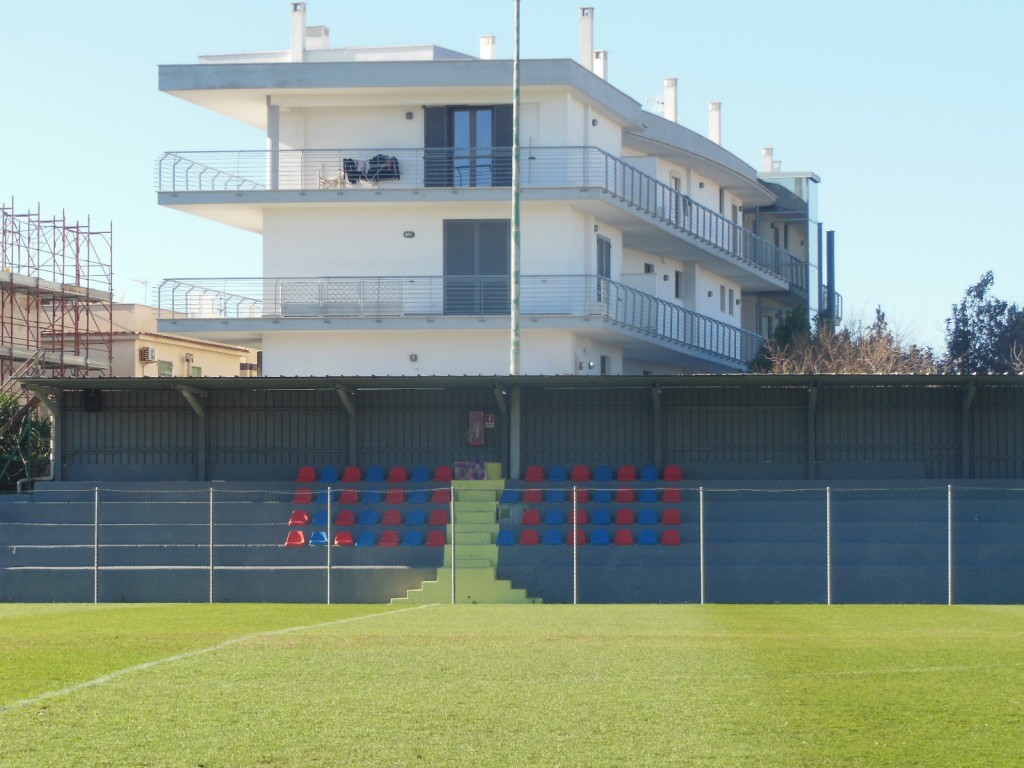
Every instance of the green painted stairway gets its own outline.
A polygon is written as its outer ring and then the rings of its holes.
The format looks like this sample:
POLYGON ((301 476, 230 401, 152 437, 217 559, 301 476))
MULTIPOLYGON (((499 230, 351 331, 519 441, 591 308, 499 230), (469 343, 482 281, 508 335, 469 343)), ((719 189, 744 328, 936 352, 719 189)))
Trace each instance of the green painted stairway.
POLYGON ((424 582, 420 588, 408 590, 406 597, 391 599, 392 604, 431 604, 452 602, 452 558, 454 541, 456 562, 455 585, 455 601, 459 603, 533 603, 541 600, 528 597, 525 590, 512 587, 510 581, 498 579, 496 573, 498 546, 494 543, 499 527, 495 515, 496 503, 505 484, 502 480, 465 481, 454 482, 454 508, 453 523, 449 527, 443 567, 439 569, 435 580, 424 582))

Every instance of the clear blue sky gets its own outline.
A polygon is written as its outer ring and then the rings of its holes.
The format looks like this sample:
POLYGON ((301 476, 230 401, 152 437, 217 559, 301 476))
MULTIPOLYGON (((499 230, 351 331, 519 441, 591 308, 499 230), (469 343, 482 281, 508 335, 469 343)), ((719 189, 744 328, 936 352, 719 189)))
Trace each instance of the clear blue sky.
MULTIPOLYGON (((640 103, 659 96, 665 76, 679 78, 680 122, 706 134, 708 101, 723 101, 723 144, 757 169, 762 147, 772 146, 784 170, 815 171, 820 177, 820 214, 826 228, 837 231, 838 290, 844 295, 847 320, 870 320, 879 304, 899 331, 913 341, 941 349, 949 309, 986 269, 995 271, 995 295, 1024 304, 1024 248, 1015 193, 1024 178, 1023 2, 1019 0, 814 0, 703 2, 688 0, 522 0, 522 56, 575 59, 578 55, 578 7, 595 6, 595 47, 609 50, 609 80, 640 103)), ((0 197, 20 210, 35 208, 114 228, 115 297, 140 302, 165 277, 260 275, 260 238, 157 206, 153 180, 154 161, 163 151, 264 148, 260 134, 157 91, 157 65, 193 63, 200 54, 285 50, 289 44, 289 0, 153 0, 143 3, 49 0, 4 4, 0 25, 4 115, 0 125, 0 197)), ((514 0, 381 0, 375 3, 309 0, 308 24, 330 26, 333 46, 433 43, 475 55, 482 34, 497 34, 499 58, 511 58, 514 0)))

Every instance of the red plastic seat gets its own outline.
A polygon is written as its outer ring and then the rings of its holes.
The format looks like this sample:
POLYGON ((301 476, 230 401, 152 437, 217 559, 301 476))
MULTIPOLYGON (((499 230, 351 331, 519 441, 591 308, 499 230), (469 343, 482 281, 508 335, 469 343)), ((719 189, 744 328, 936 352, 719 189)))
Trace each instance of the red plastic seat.
POLYGON ((432 503, 439 504, 448 504, 452 502, 451 494, 451 490, 446 488, 447 489, 437 489, 433 492, 432 499, 432 503))
POLYGON ((566 541, 571 546, 574 542, 574 535, 578 532, 578 537, 577 546, 581 546, 586 545, 588 541, 586 531, 582 529, 578 529, 574 530, 569 530, 566 541))
POLYGON ((334 542, 335 546, 354 546, 354 538, 352 532, 347 530, 345 531, 340 531, 335 535, 334 542))
POLYGON ((635 524, 635 516, 632 510, 628 508, 622 508, 616 513, 615 524, 618 525, 631 525, 635 524))
POLYGON ((574 465, 571 475, 571 480, 574 482, 587 482, 591 480, 591 474, 590 467, 586 465, 574 465))
POLYGON ((308 525, 310 521, 310 517, 308 512, 301 510, 293 510, 289 522, 289 526, 303 526, 308 525))
POLYGON ((396 526, 402 524, 402 516, 400 510, 390 509, 385 511, 383 517, 382 524, 386 526, 396 526))
POLYGON ((404 491, 400 489, 391 489, 386 493, 385 498, 386 503, 400 504, 406 502, 406 496, 404 491))
POLYGON ((285 544, 286 547, 301 547, 306 545, 306 536, 304 531, 300 530, 291 530, 288 534, 285 544))
POLYGON ((399 543, 399 536, 397 530, 385 530, 381 535, 379 545, 383 547, 397 547, 399 543))
POLYGON ((636 495, 633 489, 621 489, 616 493, 615 500, 618 503, 634 503, 636 500, 636 495))
POLYGON ((661 544, 668 546, 679 546, 681 542, 680 532, 676 529, 668 529, 662 535, 661 544))
POLYGON ((317 478, 316 470, 314 466, 304 466, 299 469, 297 477, 297 482, 302 483, 308 483, 315 482, 317 478))
POLYGON ((543 493, 538 489, 529 489, 524 491, 522 501, 525 503, 541 503, 543 500, 543 493))
POLYGON ((426 543, 428 547, 441 547, 446 546, 446 532, 443 530, 431 530, 428 534, 426 543))
POLYGON ((590 503, 590 492, 586 489, 578 489, 574 492, 576 493, 575 499, 577 504, 590 503))
POLYGON ((684 479, 682 468, 678 465, 666 465, 662 480, 678 482, 684 479))
POLYGON ((354 525, 356 519, 354 510, 349 509, 341 509, 336 516, 335 524, 341 526, 347 526, 354 525))
POLYGON ((293 504, 313 504, 314 498, 312 490, 308 488, 301 488, 297 489, 293 498, 293 504))
POLYGON ((538 530, 534 528, 528 528, 523 530, 520 539, 520 545, 529 546, 538 545, 540 540, 538 530))
MULTIPOLYGON (((576 518, 575 523, 578 525, 585 525, 589 524, 589 516, 586 510, 582 508, 577 508, 575 515, 576 518)), ((569 519, 570 524, 573 523, 572 518, 574 514, 570 512, 569 519)))
POLYGON ((681 515, 679 510, 674 508, 669 508, 664 510, 662 518, 662 525, 677 525, 681 524, 681 515))
POLYGON ((540 511, 537 509, 525 509, 522 518, 522 524, 531 526, 540 525, 542 520, 540 511))
POLYGON ((662 499, 663 503, 680 503, 682 499, 681 489, 677 488, 668 488, 663 492, 662 499))
POLYGON ((443 509, 436 509, 431 512, 428 522, 429 525, 434 526, 443 526, 449 523, 448 511, 443 509))
POLYGON ((629 546, 634 544, 634 538, 632 530, 627 528, 623 528, 616 531, 614 538, 614 544, 618 546, 629 546))
POLYGON ((452 482, 453 478, 453 470, 451 466, 445 465, 436 467, 434 474, 434 480, 441 482, 452 482))
POLYGON ((339 499, 339 503, 346 504, 351 504, 358 503, 359 499, 359 493, 353 489, 344 489, 340 492, 339 499))
POLYGON ((635 466, 631 465, 621 465, 617 471, 617 480, 621 482, 631 482, 636 481, 637 478, 635 466))
POLYGON ((527 467, 524 479, 528 482, 543 482, 545 479, 544 471, 542 467, 538 465, 532 465, 527 467))
POLYGON ((392 483, 403 483, 408 482, 408 470, 403 466, 395 466, 390 469, 387 479, 387 482, 392 483))
POLYGON ((344 471, 341 480, 345 483, 361 482, 362 478, 362 470, 357 466, 347 466, 344 471))

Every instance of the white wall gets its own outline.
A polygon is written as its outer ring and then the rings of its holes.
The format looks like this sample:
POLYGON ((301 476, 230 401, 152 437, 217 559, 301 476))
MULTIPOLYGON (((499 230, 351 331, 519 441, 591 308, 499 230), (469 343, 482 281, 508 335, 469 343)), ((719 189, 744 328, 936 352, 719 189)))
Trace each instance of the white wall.
MULTIPOLYGON (((264 337, 264 374, 268 376, 387 375, 500 375, 509 373, 510 330, 502 327, 483 330, 390 330, 302 333, 289 332, 267 333, 264 337)), ((523 327, 521 334, 521 372, 525 374, 572 374, 574 359, 574 335, 568 330, 532 330, 523 327)))

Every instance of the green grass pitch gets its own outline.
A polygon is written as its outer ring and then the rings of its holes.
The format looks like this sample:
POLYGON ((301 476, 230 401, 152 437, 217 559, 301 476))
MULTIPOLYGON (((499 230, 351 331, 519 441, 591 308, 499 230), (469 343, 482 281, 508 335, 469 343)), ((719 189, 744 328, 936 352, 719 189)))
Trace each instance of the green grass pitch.
POLYGON ((1024 766, 1024 607, 943 606, 437 606, 398 609, 381 606, 209 605, 0 605, 0 766, 205 766, 715 766, 1024 766))

